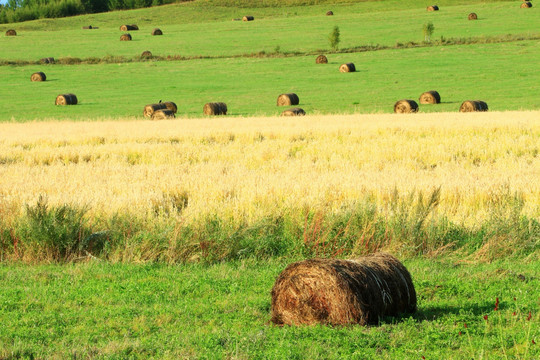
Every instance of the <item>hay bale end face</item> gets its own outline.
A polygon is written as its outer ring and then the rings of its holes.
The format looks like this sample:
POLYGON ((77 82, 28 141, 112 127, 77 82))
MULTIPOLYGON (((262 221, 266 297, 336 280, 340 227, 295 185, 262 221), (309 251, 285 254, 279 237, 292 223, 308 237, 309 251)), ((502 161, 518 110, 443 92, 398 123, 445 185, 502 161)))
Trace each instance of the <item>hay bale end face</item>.
POLYGON ((477 20, 478 18, 476 13, 470 13, 468 16, 468 20, 477 20))
POLYGON ((427 11, 438 11, 439 9, 440 8, 436 5, 431 5, 433 6, 428 6, 427 9, 427 11))
POLYGON ((418 112, 418 104, 413 100, 404 99, 395 103, 394 108, 394 113, 413 113, 418 112))
POLYGON ((163 35, 163 32, 158 28, 154 28, 151 34, 151 35, 155 36, 156 35, 163 35))
POLYGON ((343 73, 351 72, 355 72, 356 70, 355 65, 352 63, 345 63, 340 66, 339 71, 343 73))
POLYGON ((299 103, 299 97, 294 93, 290 93, 286 94, 282 94, 278 96, 277 102, 277 106, 283 106, 298 105, 299 103))
POLYGON ((328 16, 330 16, 334 15, 333 11, 329 11, 325 14, 328 16))
POLYGON ((172 111, 168 109, 159 109, 154 112, 151 117, 152 120, 161 120, 171 118, 175 118, 175 113, 172 111))
POLYGON ((141 58, 152 58, 153 55, 152 54, 150 51, 145 51, 141 54, 141 58))
POLYGON ((391 255, 384 253, 379 253, 353 260, 329 259, 312 259, 291 264, 278 276, 271 292, 271 321, 278 325, 305 325, 322 324, 337 325, 358 324, 362 325, 375 324, 383 317, 415 312, 417 308, 416 292, 410 274, 400 261, 391 255))
POLYGON ((242 20, 245 21, 253 21, 254 19, 254 17, 252 16, 243 16, 242 20))
POLYGON ((206 115, 226 115, 228 110, 226 104, 222 102, 214 102, 212 103, 206 103, 203 108, 203 113, 206 115))
POLYGON ((286 110, 281 113, 281 116, 302 116, 306 115, 305 111, 301 108, 293 108, 286 110))
POLYGON ((36 72, 31 75, 31 81, 33 82, 37 82, 46 81, 46 77, 45 73, 41 72, 36 72))
POLYGON ((79 102, 75 94, 70 93, 68 94, 61 94, 57 96, 55 103, 55 105, 75 105, 79 102))
POLYGON ((473 112, 488 111, 488 106, 486 102, 479 100, 467 100, 469 101, 464 101, 461 105, 459 111, 462 112, 473 112))
POLYGON ((151 118, 154 112, 158 110, 167 109, 167 107, 165 103, 157 103, 153 104, 149 104, 144 107, 143 112, 144 117, 146 117, 151 118))
POLYGON ((526 1, 522 3, 520 7, 523 8, 530 8, 532 7, 532 3, 528 1, 526 1))
POLYGON ((43 64, 53 64, 55 63, 55 59, 52 57, 46 57, 48 58, 44 58, 40 59, 40 62, 43 64))
POLYGON ((324 55, 319 55, 316 59, 316 64, 327 64, 328 62, 328 60, 326 56, 324 55))
POLYGON ((123 34, 122 36, 121 34, 120 41, 131 41, 132 39, 131 35, 129 34, 123 34))
POLYGON ((419 99, 420 104, 439 104, 441 101, 440 94, 436 91, 429 91, 422 93, 419 99))
POLYGON ((6 31, 5 35, 8 36, 16 36, 17 34, 15 30, 14 29, 10 29, 6 31))

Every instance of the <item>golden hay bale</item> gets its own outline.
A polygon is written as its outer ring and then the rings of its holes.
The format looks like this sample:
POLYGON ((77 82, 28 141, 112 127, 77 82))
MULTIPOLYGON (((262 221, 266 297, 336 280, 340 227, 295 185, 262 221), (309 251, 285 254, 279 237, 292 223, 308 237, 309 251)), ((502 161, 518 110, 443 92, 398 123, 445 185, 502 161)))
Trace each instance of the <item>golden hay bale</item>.
POLYGON ((172 111, 168 109, 159 109, 154 112, 151 117, 152 120, 160 120, 170 118, 175 118, 175 113, 172 111))
POLYGON ((271 322, 280 325, 301 325, 324 324, 336 325, 357 324, 363 325, 376 323, 386 316, 396 316, 402 313, 414 313, 417 308, 416 292, 410 274, 400 261, 390 254, 379 253, 352 260, 330 259, 314 259, 297 262, 286 267, 277 278, 271 292, 271 322))
POLYGON ((428 6, 427 9, 427 11, 438 11, 439 9, 440 8, 436 5, 431 5, 433 6, 428 6))
POLYGON ((153 104, 149 104, 144 107, 143 112, 144 117, 146 117, 151 118, 154 112, 158 110, 167 109, 167 105, 164 103, 157 103, 153 104))
POLYGON ((470 13, 468 16, 468 20, 477 20, 478 18, 476 13, 470 13))
POLYGON ((225 103, 221 102, 214 102, 210 103, 207 103, 204 105, 203 112, 206 115, 226 115, 227 113, 227 106, 225 103))
POLYGON ((177 105, 173 102, 164 102, 161 104, 165 104, 166 108, 171 111, 175 114, 177 113, 177 105))
POLYGON ((150 51, 145 51, 141 54, 141 58, 152 58, 153 55, 152 54, 150 51))
POLYGON ((522 3, 520 7, 523 8, 530 8, 532 7, 532 3, 528 1, 526 1, 522 3))
POLYGON ((36 72, 31 75, 31 81, 33 82, 37 82, 46 81, 46 75, 42 72, 36 72))
POLYGON ((429 91, 422 93, 419 99, 420 104, 439 104, 441 101, 440 94, 436 91, 429 91))
POLYGON ((92 29, 94 28, 90 25, 88 26, 83 26, 82 29, 92 29))
POLYGON ((70 93, 68 94, 61 94, 57 96, 55 103, 55 105, 75 105, 79 102, 75 94, 70 93))
POLYGON ((328 62, 328 60, 326 56, 324 55, 319 55, 316 59, 316 64, 327 64, 328 62))
POLYGON ((299 103, 299 97, 294 93, 289 93, 285 94, 282 94, 278 96, 277 101, 277 106, 283 106, 298 105, 299 103))
POLYGON ((394 106, 394 113, 409 113, 418 112, 418 105, 414 100, 402 99, 404 100, 397 101, 394 106))
POLYGON ((123 34, 122 36, 121 34, 120 41, 131 41, 132 39, 131 35, 129 34, 123 34))
POLYGON ((120 28, 121 31, 128 31, 139 30, 138 26, 134 24, 132 25, 122 25, 120 28))
POLYGON ((334 15, 333 12, 334 11, 329 11, 325 14, 328 16, 330 16, 334 15))
POLYGON ((15 30, 14 29, 10 29, 6 31, 5 35, 8 36, 16 36, 17 34, 15 30))
POLYGON ((245 21, 253 21, 254 19, 254 17, 252 16, 243 16, 242 20, 245 21))
POLYGON ((459 111, 462 112, 471 112, 484 111, 488 111, 488 106, 486 102, 478 100, 467 100, 469 101, 464 101, 461 105, 459 111))
POLYGON ((345 63, 340 66, 339 71, 343 73, 351 72, 355 72, 356 71, 355 66, 353 63, 345 63))
POLYGON ((155 28, 154 30, 153 28, 151 35, 163 35, 163 33, 159 28, 155 28))
POLYGON ((44 58, 40 59, 40 62, 44 64, 53 64, 55 63, 55 59, 52 57, 46 57, 48 58, 44 58))
POLYGON ((287 110, 286 110, 281 113, 281 116, 302 116, 306 115, 305 111, 303 109, 299 108, 292 108, 287 110))

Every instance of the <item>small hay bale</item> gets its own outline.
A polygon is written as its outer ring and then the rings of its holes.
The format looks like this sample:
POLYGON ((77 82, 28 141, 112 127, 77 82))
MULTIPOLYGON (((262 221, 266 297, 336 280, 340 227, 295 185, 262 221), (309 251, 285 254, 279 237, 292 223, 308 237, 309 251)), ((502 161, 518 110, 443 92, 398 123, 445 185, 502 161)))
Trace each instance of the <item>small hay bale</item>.
POLYGON ((488 106, 486 102, 479 100, 467 100, 462 103, 459 110, 461 112, 473 112, 488 111, 488 106))
POLYGON ((40 62, 43 64, 53 64, 55 63, 55 59, 52 57, 46 57, 48 58, 44 58, 40 59, 40 62))
POLYGON ((146 117, 151 118, 154 112, 158 110, 167 109, 167 107, 165 103, 157 103, 153 104, 149 104, 144 107, 143 112, 144 117, 146 117))
POLYGON ((10 29, 6 31, 5 35, 8 36, 16 36, 17 34, 15 30, 14 29, 10 29))
POLYGON ((177 105, 173 102, 168 101, 170 102, 164 102, 161 104, 165 104, 166 108, 171 111, 175 114, 177 113, 177 105))
POLYGON ((82 29, 92 29, 94 28, 90 25, 88 26, 83 26, 82 29))
POLYGON ((294 93, 289 93, 285 94, 282 94, 278 96, 277 101, 277 106, 285 106, 298 105, 299 103, 299 97, 294 93))
POLYGON ((301 108, 293 108, 286 110, 281 113, 281 116, 302 116, 306 115, 305 111, 301 108))
POLYGON ((324 55, 319 55, 316 59, 316 64, 327 64, 328 62, 328 60, 326 56, 324 55))
POLYGON ((333 11, 327 11, 326 15, 329 16, 330 16, 334 15, 333 11))
POLYGON ((139 30, 138 26, 134 24, 132 25, 122 25, 120 28, 121 31, 128 31, 139 30))
POLYGON ((329 259, 314 259, 297 262, 287 266, 277 278, 271 292, 271 321, 278 325, 303 325, 324 324, 335 325, 358 324, 363 325, 376 323, 386 316, 396 316, 402 313, 414 313, 417 308, 417 298, 411 275, 401 262, 392 255, 384 253, 378 253, 353 260, 329 259))
POLYGON ((145 51, 141 54, 141 58, 152 58, 153 55, 152 54, 150 51, 145 51))
POLYGON ((355 66, 353 63, 345 63, 340 66, 339 71, 343 73, 351 72, 355 72, 356 71, 355 66))
POLYGON ((478 18, 476 13, 470 13, 468 16, 468 20, 477 20, 478 18))
POLYGON ((203 108, 203 113, 206 115, 226 115, 228 110, 226 104, 222 102, 213 102, 211 103, 206 103, 203 108))
POLYGON ((411 113, 418 112, 418 105, 414 100, 402 99, 404 100, 397 101, 394 106, 394 113, 411 113))
POLYGON ((159 109, 154 112, 151 117, 152 120, 161 120, 171 118, 175 118, 175 113, 172 111, 168 109, 159 109))
POLYGON ((46 77, 45 73, 41 72, 36 72, 31 75, 31 81, 33 82, 37 82, 46 81, 46 77))
POLYGON ((61 94, 57 96, 55 103, 55 105, 75 105, 79 102, 75 94, 70 93, 68 94, 61 94))
POLYGON ((528 1, 526 1, 522 3, 520 7, 523 8, 530 8, 532 7, 532 3, 528 1))
POLYGON ((131 41, 132 39, 131 35, 128 33, 129 34, 125 34, 121 35, 120 40, 121 41, 131 41))
POLYGON ((427 9, 427 11, 438 11, 439 9, 440 8, 436 5, 431 5, 433 6, 428 6, 427 9))
POLYGON ((441 101, 440 94, 436 91, 429 91, 422 93, 419 99, 420 104, 439 104, 441 101))
POLYGON ((155 28, 154 30, 153 28, 151 35, 163 35, 162 29, 161 31, 159 28, 155 28))
POLYGON ((252 16, 243 16, 242 20, 245 21, 253 21, 254 19, 254 17, 252 16))

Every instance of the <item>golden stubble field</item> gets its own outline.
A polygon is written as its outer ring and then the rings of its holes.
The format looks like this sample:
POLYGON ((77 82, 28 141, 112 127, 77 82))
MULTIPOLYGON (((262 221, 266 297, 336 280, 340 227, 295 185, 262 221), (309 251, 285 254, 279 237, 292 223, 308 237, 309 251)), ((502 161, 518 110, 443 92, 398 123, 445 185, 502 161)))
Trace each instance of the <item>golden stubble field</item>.
POLYGON ((333 212, 366 200, 375 202, 383 212, 389 199, 397 193, 404 196, 414 191, 430 192, 441 186, 441 200, 438 212, 453 220, 472 225, 486 218, 497 201, 507 195, 517 195, 524 200, 523 213, 534 218, 540 216, 540 111, 512 112, 309 116, 296 118, 235 118, 223 117, 152 122, 129 119, 114 121, 10 123, 0 124, 0 206, 4 217, 22 211, 25 204, 34 204, 40 195, 45 195, 52 204, 89 205, 91 213, 108 215, 118 211, 143 215, 150 214, 163 199, 170 195, 188 198, 188 205, 180 215, 187 222, 210 214, 251 222, 268 215, 308 208, 333 212))

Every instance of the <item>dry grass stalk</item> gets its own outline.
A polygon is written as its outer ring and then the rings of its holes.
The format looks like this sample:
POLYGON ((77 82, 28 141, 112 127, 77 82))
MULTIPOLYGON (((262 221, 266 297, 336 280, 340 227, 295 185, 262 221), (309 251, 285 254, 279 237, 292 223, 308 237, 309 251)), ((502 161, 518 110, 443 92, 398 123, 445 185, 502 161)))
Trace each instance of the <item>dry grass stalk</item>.
POLYGON ((16 36, 17 34, 15 30, 14 29, 10 29, 6 31, 5 35, 8 36, 16 36))
POLYGON ((528 1, 526 1, 522 3, 520 7, 523 8, 530 8, 532 7, 532 3, 528 1))
POLYGON ((394 106, 394 113, 413 113, 418 112, 418 105, 414 100, 404 99, 396 102, 394 106))
POLYGON ((278 96, 277 101, 277 106, 285 106, 298 105, 299 103, 299 97, 294 93, 289 93, 285 94, 282 94, 278 96))
POLYGON ((281 113, 281 116, 302 116, 306 115, 305 111, 301 108, 293 108, 286 110, 281 113))
POLYGON ((225 103, 221 102, 214 102, 210 103, 206 103, 203 108, 203 113, 206 115, 226 115, 227 113, 227 106, 225 103))
POLYGON ((328 16, 330 16, 334 15, 333 12, 334 11, 329 11, 325 14, 328 16))
POLYGON ((160 109, 153 112, 153 113, 151 117, 152 120, 161 120, 171 118, 175 118, 175 112, 171 111, 173 110, 165 109, 160 109))
POLYGON ((422 93, 419 99, 420 104, 439 104, 441 101, 440 95, 437 91, 431 90, 433 91, 429 91, 422 93))
POLYGON ((70 93, 68 94, 61 94, 57 96, 55 103, 55 105, 75 105, 79 102, 75 94, 70 93))
POLYGON ((154 112, 158 110, 165 109, 167 109, 167 105, 164 103, 156 103, 154 104, 149 104, 144 107, 143 112, 144 117, 146 117, 151 118, 154 112))
POLYGON ((326 56, 324 55, 319 55, 316 59, 316 64, 327 64, 328 62, 328 60, 326 56))
POLYGON ((468 20, 477 20, 478 18, 476 13, 470 13, 468 16, 468 20))
POLYGON ((469 101, 464 101, 461 105, 459 111, 462 112, 471 112, 484 111, 488 111, 488 106, 486 102, 478 100, 473 100, 475 101, 467 100, 469 101))
POLYGON ((254 19, 254 17, 252 16, 243 16, 242 20, 245 21, 253 21, 254 19))
POLYGON ((123 41, 131 41, 132 39, 131 35, 129 34, 123 34, 122 36, 121 34, 120 40, 123 41))
POLYGON ((151 34, 152 35, 163 35, 163 32, 158 28, 154 28, 151 34))
POLYGON ((36 72, 31 75, 31 81, 33 82, 46 81, 46 75, 42 72, 36 72))
POLYGON ((120 28, 121 31, 128 31, 139 30, 138 26, 134 24, 130 25, 122 25, 120 28))
POLYGON ((339 71, 343 73, 351 72, 355 72, 356 71, 355 66, 353 63, 345 63, 340 66, 339 71))
POLYGON ((279 325, 302 325, 325 324, 335 325, 358 324, 362 325, 375 324, 386 316, 396 316, 402 313, 411 313, 417 310, 417 298, 411 275, 399 260, 387 253, 379 253, 353 260, 329 259, 312 259, 290 264, 278 277, 272 289, 271 321, 279 325))
POLYGON ((147 50, 148 51, 143 51, 142 55, 141 53, 141 58, 152 58, 152 56, 153 56, 151 52, 147 50))
POLYGON ((439 9, 440 8, 436 5, 431 5, 433 6, 428 6, 427 9, 427 11, 438 11, 439 9))

